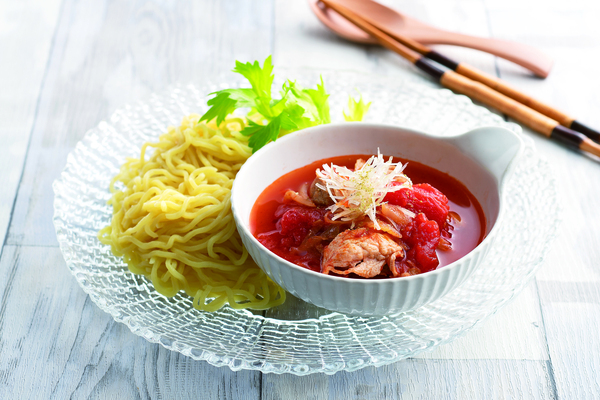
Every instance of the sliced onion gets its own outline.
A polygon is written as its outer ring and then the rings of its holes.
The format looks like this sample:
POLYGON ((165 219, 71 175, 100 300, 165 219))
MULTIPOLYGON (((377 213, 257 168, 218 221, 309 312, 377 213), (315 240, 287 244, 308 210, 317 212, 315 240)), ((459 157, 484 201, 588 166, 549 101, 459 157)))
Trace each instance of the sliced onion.
POLYGON ((373 230, 387 233, 397 238, 402 238, 402 236, 396 227, 378 218, 379 229, 376 228, 374 223, 369 219, 367 219, 358 226, 369 228, 373 230))
POLYGON ((350 224, 353 222, 351 221, 346 221, 339 219, 335 220, 331 217, 335 216, 332 214, 334 213, 328 212, 324 215, 324 221, 328 224, 350 224))
POLYGON ((461 222, 461 218, 459 214, 453 211, 449 211, 448 216, 453 220, 458 221, 456 222, 461 222))
POLYGON ((441 237, 439 241, 437 249, 438 249, 442 251, 448 251, 452 249, 452 243, 450 242, 446 239, 442 237, 441 237))
POLYGON ((296 192, 292 190, 287 190, 284 195, 284 197, 283 201, 286 202, 294 202, 310 207, 316 207, 316 206, 313 201, 299 193, 296 192))
POLYGON ((393 204, 384 203, 381 207, 381 214, 393 221, 401 228, 403 228, 410 223, 415 216, 415 214, 404 208, 393 204))

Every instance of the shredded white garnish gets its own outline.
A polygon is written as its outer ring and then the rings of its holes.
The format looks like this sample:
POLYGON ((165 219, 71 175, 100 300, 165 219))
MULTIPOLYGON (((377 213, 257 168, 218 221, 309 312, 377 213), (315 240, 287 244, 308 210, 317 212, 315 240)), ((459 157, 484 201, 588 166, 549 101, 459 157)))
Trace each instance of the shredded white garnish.
POLYGON ((316 171, 317 176, 324 182, 325 187, 317 182, 317 186, 326 191, 333 200, 335 204, 327 208, 333 213, 332 219, 339 219, 343 221, 352 221, 365 215, 369 217, 377 229, 380 229, 376 216, 377 207, 381 205, 386 194, 395 191, 412 186, 410 179, 402 172, 407 164, 393 163, 391 156, 387 162, 378 150, 378 154, 369 158, 361 168, 355 171, 341 166, 324 164, 321 169, 316 171), (402 183, 399 185, 391 185, 394 181, 402 183))

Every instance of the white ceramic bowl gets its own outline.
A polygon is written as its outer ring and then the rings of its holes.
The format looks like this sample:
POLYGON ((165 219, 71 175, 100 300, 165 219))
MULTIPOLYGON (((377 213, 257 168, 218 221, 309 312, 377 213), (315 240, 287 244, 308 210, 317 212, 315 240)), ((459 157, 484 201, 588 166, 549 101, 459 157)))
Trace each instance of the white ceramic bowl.
POLYGON ((393 126, 359 123, 345 123, 318 126, 293 133, 265 146, 246 162, 235 179, 232 194, 232 209, 242 240, 254 260, 271 278, 293 295, 320 307, 345 313, 363 315, 381 315, 413 309, 440 298, 464 282, 476 268, 494 241, 497 223, 501 220, 503 204, 503 182, 511 170, 523 147, 522 141, 515 133, 499 127, 479 128, 458 136, 442 138, 393 126), (480 202, 486 218, 486 237, 475 249, 461 259, 435 270, 415 276, 372 280, 346 278, 326 275, 306 269, 289 262, 269 251, 250 233, 249 222, 251 210, 257 198, 267 186, 284 174, 318 160, 341 155, 364 154, 376 154, 378 149, 386 156, 392 155, 420 162, 452 176, 462 182, 480 202))

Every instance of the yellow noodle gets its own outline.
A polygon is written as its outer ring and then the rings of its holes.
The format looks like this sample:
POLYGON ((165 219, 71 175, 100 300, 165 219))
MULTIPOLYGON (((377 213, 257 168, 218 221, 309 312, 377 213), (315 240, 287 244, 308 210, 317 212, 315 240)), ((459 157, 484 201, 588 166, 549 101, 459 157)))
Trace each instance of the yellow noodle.
POLYGON ((232 216, 230 199, 233 179, 251 153, 245 137, 238 132, 245 126, 242 119, 229 117, 218 128, 215 123, 197 123, 199 115, 191 115, 183 119, 180 127, 169 127, 156 143, 145 143, 142 147, 140 157, 127 160, 109 186, 113 195, 109 202, 113 207, 113 216, 110 225, 100 230, 98 236, 101 242, 110 245, 114 254, 124 258, 131 272, 149 277, 157 291, 167 296, 175 296, 181 289, 194 298, 194 307, 212 312, 227 303, 234 308, 266 309, 282 303, 285 299, 285 292, 268 278, 249 256, 241 241, 232 216), (153 155, 146 159, 151 147, 155 149, 153 155))

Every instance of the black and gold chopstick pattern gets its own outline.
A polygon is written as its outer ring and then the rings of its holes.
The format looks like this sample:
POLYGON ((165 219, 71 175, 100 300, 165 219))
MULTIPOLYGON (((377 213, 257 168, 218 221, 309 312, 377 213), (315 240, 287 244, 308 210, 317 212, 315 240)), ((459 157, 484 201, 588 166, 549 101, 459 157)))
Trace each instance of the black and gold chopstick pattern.
MULTIPOLYGON (((600 143, 600 133, 586 126, 556 110, 553 112, 542 112, 552 108, 537 101, 532 104, 531 98, 525 95, 517 96, 508 95, 517 92, 516 89, 506 90, 498 90, 497 86, 495 89, 506 96, 533 109, 539 113, 557 121, 557 123, 548 135, 546 128, 544 134, 572 147, 579 148, 585 141, 585 137, 587 137, 595 142, 600 143), (520 97, 521 101, 514 97, 520 97)), ((458 73, 468 67, 449 58, 435 51, 431 50, 422 55, 428 59, 434 61, 458 73)), ((434 75, 428 74, 434 78, 441 80, 441 76, 438 79, 439 72, 434 75)), ((487 80, 499 81, 497 78, 490 76, 487 80)), ((502 82, 501 88, 509 86, 502 82)), ((484 83, 481 79, 475 79, 476 81, 484 83)), ((480 74, 486 74, 480 71, 476 71, 480 74)), ((415 63, 420 69, 424 69, 415 63)), ((430 71, 430 67, 424 67, 430 71)), ((468 77, 468 74, 460 74, 468 77)), ((490 85, 485 86, 492 87, 490 85)))
MULTIPOLYGON (((600 132, 597 131, 583 124, 572 117, 532 97, 525 94, 498 78, 475 68, 465 63, 460 63, 410 38, 388 31, 380 30, 410 49, 439 64, 471 79, 482 83, 530 108, 535 110, 542 114, 547 116, 556 121, 560 124, 575 131, 582 133, 594 141, 600 144, 600 132)), ((367 17, 361 17, 367 23, 378 29, 375 22, 367 17)))
MULTIPOLYGON (((382 31, 366 20, 341 5, 330 0, 320 0, 327 6, 340 14, 360 28, 374 37, 384 46, 397 53, 437 81, 443 86, 496 109, 530 128, 535 131, 569 146, 595 155, 600 157, 600 145, 584 134, 575 131, 560 123, 561 119, 571 127, 575 121, 562 113, 512 88, 502 81, 465 64, 456 62, 410 39, 398 40, 397 35, 391 36, 382 31), (440 68, 436 63, 446 66, 448 70, 440 68)), ((600 134, 590 129, 586 127, 586 132, 600 140, 600 134)), ((579 127, 584 126, 576 121, 575 126, 579 127)))

